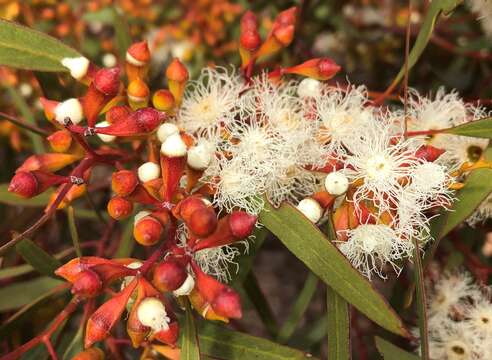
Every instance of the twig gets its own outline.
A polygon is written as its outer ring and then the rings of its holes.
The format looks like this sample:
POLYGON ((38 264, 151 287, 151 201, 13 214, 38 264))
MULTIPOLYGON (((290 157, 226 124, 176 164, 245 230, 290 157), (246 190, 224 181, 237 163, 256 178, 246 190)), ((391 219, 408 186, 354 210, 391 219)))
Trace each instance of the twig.
POLYGON ((3 117, 14 124, 25 129, 44 137, 46 137, 50 135, 50 133, 45 130, 38 127, 34 125, 28 123, 15 117, 10 115, 3 112, 0 112, 0 116, 3 117))

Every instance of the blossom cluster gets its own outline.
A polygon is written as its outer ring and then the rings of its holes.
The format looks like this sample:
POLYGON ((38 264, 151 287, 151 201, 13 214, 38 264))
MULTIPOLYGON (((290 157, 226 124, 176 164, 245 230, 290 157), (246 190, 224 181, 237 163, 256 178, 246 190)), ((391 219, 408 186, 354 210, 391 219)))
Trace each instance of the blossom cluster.
MULTIPOLYGON (((431 359, 461 359, 484 360, 492 357, 492 305, 490 288, 476 284, 468 273, 464 271, 443 273, 438 281, 429 288, 428 310, 429 340, 429 354, 431 359)), ((418 328, 414 331, 418 334, 418 328)))

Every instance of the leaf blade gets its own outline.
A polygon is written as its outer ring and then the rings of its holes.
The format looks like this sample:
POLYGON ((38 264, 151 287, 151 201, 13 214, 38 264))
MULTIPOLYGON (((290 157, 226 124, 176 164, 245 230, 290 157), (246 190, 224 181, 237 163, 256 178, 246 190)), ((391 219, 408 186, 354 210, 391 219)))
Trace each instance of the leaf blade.
POLYGON ((28 264, 29 264, 37 271, 41 274, 46 276, 55 277, 54 271, 63 264, 50 255, 37 245, 31 240, 26 238, 19 242, 16 246, 16 250, 28 264))
POLYGON ((192 310, 190 304, 188 300, 186 300, 185 323, 181 345, 180 360, 200 360, 200 351, 196 328, 192 310))
POLYGON ((347 303, 344 299, 328 286, 327 289, 327 323, 328 345, 328 358, 342 360, 351 358, 350 345, 350 324, 349 307, 347 303))
POLYGON ((384 359, 390 360, 394 359, 405 360, 420 360, 420 357, 406 351, 379 337, 375 337, 376 347, 384 359))

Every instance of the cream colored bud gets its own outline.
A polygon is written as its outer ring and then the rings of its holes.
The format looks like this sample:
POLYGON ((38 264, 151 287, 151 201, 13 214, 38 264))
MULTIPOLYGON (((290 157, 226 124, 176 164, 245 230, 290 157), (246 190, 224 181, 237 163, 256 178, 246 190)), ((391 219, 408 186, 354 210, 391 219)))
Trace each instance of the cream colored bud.
POLYGON ((321 218, 322 216, 323 210, 319 203, 315 200, 311 198, 306 198, 302 200, 301 200, 297 206, 297 209, 307 217, 310 221, 314 223, 318 222, 321 218))

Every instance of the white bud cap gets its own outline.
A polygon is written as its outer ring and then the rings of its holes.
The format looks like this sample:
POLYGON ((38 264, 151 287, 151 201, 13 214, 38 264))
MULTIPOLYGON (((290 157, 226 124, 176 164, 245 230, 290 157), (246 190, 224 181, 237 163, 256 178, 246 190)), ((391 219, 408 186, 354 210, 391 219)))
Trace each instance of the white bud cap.
POLYGON ((58 104, 55 108, 54 112, 56 121, 60 123, 60 124, 64 124, 66 118, 70 118, 73 124, 77 124, 81 122, 83 118, 83 109, 81 104, 79 100, 75 98, 71 98, 58 104))
POLYGON ((138 168, 138 177, 140 181, 145 183, 145 182, 153 180, 159 178, 160 174, 160 166, 157 164, 153 162, 147 162, 143 164, 138 168))
POLYGON ((173 134, 164 141, 161 146, 161 153, 168 157, 182 157, 186 155, 187 149, 186 145, 179 134, 173 134))
POLYGON ((21 83, 19 86, 19 91, 22 96, 27 98, 28 97, 32 95, 33 89, 31 85, 27 83, 21 83))
POLYGON ((177 289, 172 292, 176 296, 185 296, 190 294, 194 288, 195 284, 194 278, 189 274, 188 273, 187 277, 181 286, 177 289))
POLYGON ((140 67, 145 65, 145 62, 140 61, 136 59, 127 51, 126 54, 126 61, 131 64, 135 66, 140 67))
POLYGON ((139 211, 134 217, 134 224, 136 224, 145 217, 151 214, 151 212, 149 211, 139 211))
POLYGON ((170 136, 175 134, 179 134, 179 129, 175 124, 169 123, 162 123, 164 124, 160 125, 157 131, 157 136, 160 142, 162 143, 170 136))
MULTIPOLYGON (((119 289, 123 290, 126 286, 128 286, 130 283, 134 278, 134 276, 127 276, 125 277, 124 277, 122 282, 121 284, 121 288, 119 289)), ((131 263, 124 266, 131 269, 136 269, 140 268, 143 264, 143 263, 139 261, 135 261, 131 263)))
POLYGON ((149 327, 156 332, 169 329, 169 325, 170 319, 167 314, 164 304, 158 299, 154 297, 147 297, 140 303, 137 309, 137 317, 140 322, 145 326, 149 327))
POLYGON ((105 68, 106 67, 111 68, 117 65, 117 61, 116 57, 113 54, 109 53, 105 53, 102 58, 102 62, 105 68))
POLYGON ((318 222, 321 218, 322 216, 323 210, 319 203, 315 200, 311 198, 306 198, 302 200, 301 200, 297 206, 297 209, 307 217, 310 221, 314 223, 318 222))
POLYGON ((68 68, 72 77, 78 80, 82 79, 87 73, 89 66, 90 62, 87 58, 83 57, 77 57, 73 58, 62 58, 61 63, 64 67, 68 68))
POLYGON ((205 170, 209 165, 212 159, 213 151, 207 144, 201 143, 195 146, 194 146, 188 150, 187 162, 190 167, 196 170, 205 170))
MULTIPOLYGON (((103 142, 108 143, 113 142, 116 138, 116 136, 104 134, 97 134, 97 135, 103 142)), ((96 127, 106 127, 110 125, 107 121, 103 121, 97 124, 96 123, 96 127)))
POLYGON ((319 96, 321 92, 321 82, 315 79, 309 78, 305 78, 298 84, 297 91, 298 96, 302 98, 313 97, 319 96))
POLYGON ((347 177, 341 172, 333 172, 329 173, 325 179, 325 188, 328 193, 332 195, 338 196, 344 194, 347 190, 349 185, 349 181, 347 177))

